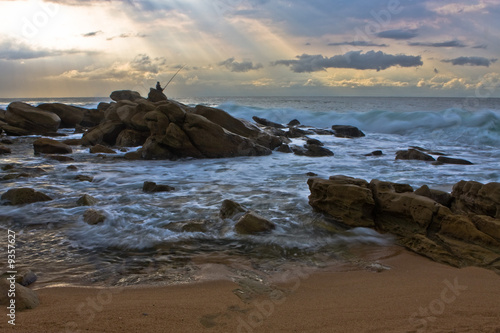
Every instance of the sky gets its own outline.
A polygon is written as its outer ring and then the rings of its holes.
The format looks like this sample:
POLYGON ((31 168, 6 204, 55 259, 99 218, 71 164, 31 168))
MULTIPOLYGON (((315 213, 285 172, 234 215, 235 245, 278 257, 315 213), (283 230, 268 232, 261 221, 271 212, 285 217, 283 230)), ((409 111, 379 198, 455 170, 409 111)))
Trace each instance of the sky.
POLYGON ((500 0, 287 0, 0 0, 0 98, 43 97, 107 97, 113 90, 130 89, 145 95, 159 80, 164 86, 179 71, 164 92, 170 97, 235 96, 425 96, 500 97, 500 0))

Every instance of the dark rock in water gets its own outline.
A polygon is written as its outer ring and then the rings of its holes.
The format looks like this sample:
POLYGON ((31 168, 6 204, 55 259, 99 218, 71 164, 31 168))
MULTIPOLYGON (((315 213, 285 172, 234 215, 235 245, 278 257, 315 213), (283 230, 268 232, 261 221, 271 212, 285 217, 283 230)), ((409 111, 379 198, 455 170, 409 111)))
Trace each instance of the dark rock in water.
POLYGON ((114 150, 99 144, 97 144, 89 149, 89 152, 93 154, 97 154, 101 153, 108 154, 116 154, 116 150, 115 152, 114 150))
POLYGON ((355 138, 364 137, 365 135, 362 131, 357 128, 358 127, 347 125, 333 125, 332 128, 336 137, 349 138, 355 138))
POLYGON ((2 167, 1 169, 5 171, 12 170, 16 167, 15 166, 14 164, 7 164, 3 166, 2 167))
POLYGON ((283 144, 279 146, 276 150, 276 151, 284 153, 293 153, 293 151, 290 147, 290 146, 286 144, 283 144))
POLYGON ((291 146, 291 148, 294 153, 295 154, 300 156, 317 157, 334 156, 334 153, 328 149, 325 148, 318 145, 312 144, 307 144, 303 146, 305 147, 300 147, 295 145, 291 146))
POLYGON ((382 156, 383 154, 384 153, 380 150, 375 150, 377 151, 372 151, 371 153, 363 155, 366 156, 382 156))
POLYGON ((16 205, 29 204, 37 202, 49 201, 53 199, 41 192, 36 191, 30 188, 14 188, 16 189, 11 189, 6 192, 1 196, 1 200, 7 202, 4 204, 11 205, 16 205))
POLYGON ((0 155, 7 154, 11 154, 11 149, 8 148, 2 145, 0 145, 0 155))
POLYGON ((125 100, 134 101, 138 99, 142 99, 141 95, 138 92, 129 90, 120 90, 118 91, 113 91, 110 96, 110 97, 113 101, 117 101, 125 100))
POLYGON ((313 128, 309 130, 315 134, 320 135, 333 135, 335 132, 331 130, 321 129, 317 128, 313 128))
POLYGON ((298 119, 294 119, 290 121, 287 125, 289 127, 297 126, 301 124, 300 121, 296 120, 298 119))
POLYGON ((75 171, 79 169, 74 165, 69 165, 66 169, 71 171, 75 171))
POLYGON ((82 108, 64 104, 60 103, 47 103, 38 105, 37 108, 45 111, 54 113, 61 119, 60 128, 74 128, 83 121, 84 115, 87 111, 87 109, 82 108))
POLYGON ((61 162, 67 162, 74 161, 74 158, 68 156, 56 155, 46 155, 45 157, 49 159, 54 160, 61 162))
POLYGON ((45 138, 41 138, 33 141, 34 150, 35 154, 43 153, 44 154, 68 154, 72 153, 72 148, 64 143, 51 139, 45 138))
POLYGON ((313 131, 300 129, 301 128, 291 127, 287 133, 286 131, 286 136, 289 138, 295 138, 306 137, 304 136, 315 134, 313 131))
MULTIPOLYGON (((15 283, 15 311, 22 311, 28 309, 32 309, 36 308, 40 304, 38 296, 36 292, 18 283, 15 283)), ((5 276, 1 276, 0 281, 0 305, 5 306, 9 306, 11 298, 8 296, 10 288, 10 281, 5 276)))
POLYGON ((77 200, 76 204, 79 206, 92 206, 96 204, 97 204, 98 200, 91 196, 87 194, 85 194, 77 200))
POLYGON ((279 128, 286 128, 284 125, 270 121, 266 119, 255 116, 253 116, 252 119, 257 123, 261 125, 270 127, 279 128))
POLYGON ((124 158, 127 160, 138 160, 142 159, 142 156, 141 151, 138 150, 138 151, 129 152, 124 155, 124 158))
POLYGON ((92 182, 94 177, 85 175, 77 175, 75 178, 75 180, 81 181, 84 182, 82 181, 92 182))
POLYGON ((191 221, 186 221, 172 222, 165 226, 166 229, 171 230, 177 232, 205 232, 209 231, 208 221, 201 220, 189 220, 191 221))
POLYGON ((437 163, 438 162, 446 164, 450 164, 467 165, 473 165, 473 163, 469 161, 463 159, 451 158, 443 156, 439 156, 437 159, 437 163))
POLYGON ((143 185, 143 192, 151 193, 162 192, 166 192, 175 190, 175 188, 167 185, 158 185, 154 182, 150 182, 146 181, 143 185))
POLYGON ((236 232, 240 234, 253 234, 272 231, 271 230, 275 229, 275 224, 259 215, 253 212, 246 212, 238 221, 235 226, 236 232))
POLYGON ((0 139, 0 143, 10 145, 14 144, 13 143, 13 141, 9 139, 2 139, 1 141, 0 139))
POLYGON ((162 92, 154 88, 150 88, 150 91, 147 99, 152 102, 157 102, 164 101, 168 100, 167 96, 162 92))
POLYGON ((397 151, 396 154, 396 160, 414 160, 431 161, 435 161, 435 159, 431 156, 420 151, 415 149, 409 149, 405 151, 397 151))
MULTIPOLYGON (((7 123, 11 126, 23 129, 36 134, 45 134, 51 132, 56 132, 60 126, 61 120, 57 115, 51 112, 44 111, 22 102, 13 102, 7 107, 6 119, 7 123)), ((7 129, 3 129, 7 132, 7 129)))
POLYGON ((247 209, 246 209, 240 204, 234 201, 226 199, 222 203, 219 213, 220 218, 225 219, 233 219, 241 217, 243 214, 247 212, 247 209))
POLYGON ((310 139, 310 138, 306 140, 306 143, 309 145, 314 145, 323 146, 323 144, 320 140, 314 139, 310 139))
POLYGON ((89 209, 84 212, 83 217, 84 222, 85 222, 90 225, 94 225, 102 223, 106 220, 106 217, 103 212, 93 209, 89 209))
POLYGON ((26 287, 27 286, 37 281, 37 276, 32 270, 28 269, 23 269, 19 271, 18 272, 16 276, 16 283, 26 287))
POLYGON ((452 197, 450 193, 443 191, 431 189, 426 185, 423 185, 418 189, 414 192, 415 194, 427 197, 435 201, 444 206, 449 207, 450 207, 453 198, 452 197))
POLYGON ((306 175, 310 177, 315 177, 319 175, 313 172, 307 172, 306 175))

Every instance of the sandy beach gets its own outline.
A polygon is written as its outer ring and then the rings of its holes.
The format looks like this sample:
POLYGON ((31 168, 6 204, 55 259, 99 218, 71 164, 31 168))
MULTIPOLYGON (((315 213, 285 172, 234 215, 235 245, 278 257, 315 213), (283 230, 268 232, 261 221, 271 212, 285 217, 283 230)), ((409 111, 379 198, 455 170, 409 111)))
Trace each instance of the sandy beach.
POLYGON ((500 277, 492 271, 473 267, 459 269, 437 263, 402 249, 397 249, 397 254, 378 261, 391 269, 378 272, 362 270, 336 272, 326 270, 310 274, 305 272, 290 274, 288 281, 272 283, 272 290, 247 300, 237 296, 240 286, 231 281, 223 280, 163 287, 131 287, 106 289, 67 287, 44 288, 37 291, 41 302, 38 308, 17 313, 16 327, 7 324, 5 319, 0 324, 1 331, 32 332, 496 332, 500 332, 500 277))

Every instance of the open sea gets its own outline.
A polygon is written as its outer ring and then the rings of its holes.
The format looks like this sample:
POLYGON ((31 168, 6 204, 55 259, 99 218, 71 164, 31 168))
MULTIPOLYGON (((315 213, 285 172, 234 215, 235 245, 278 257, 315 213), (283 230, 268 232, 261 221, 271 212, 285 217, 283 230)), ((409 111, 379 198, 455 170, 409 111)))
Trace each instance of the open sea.
MULTIPOLYGON (((486 98, 285 97, 217 98, 180 98, 176 100, 189 105, 202 104, 223 109, 235 117, 251 120, 255 116, 286 124, 294 118, 303 124, 326 129, 338 124, 357 126, 367 135, 362 138, 350 139, 316 135, 310 136, 323 142, 336 155, 329 157, 307 157, 275 152, 270 156, 168 161, 129 161, 89 154, 88 148, 74 147, 73 162, 58 162, 33 155, 33 137, 13 138, 13 154, 0 156, 0 165, 15 164, 25 168, 42 168, 46 171, 35 177, 0 181, 0 193, 16 187, 30 187, 45 193, 55 200, 23 206, 0 206, 1 247, 7 247, 7 228, 16 231, 16 257, 19 267, 30 267, 39 275, 38 286, 69 284, 89 285, 172 284, 210 278, 211 266, 224 267, 227 275, 268 274, 296 265, 320 268, 331 265, 367 268, 377 267, 376 257, 360 255, 367 248, 371 254, 394 243, 392 237, 364 228, 345 230, 336 226, 308 206, 308 171, 326 178, 332 175, 345 175, 369 180, 376 179, 409 184, 416 189, 425 184, 432 188, 448 191, 460 180, 473 180, 485 183, 500 182, 500 99, 486 98), (235 233, 230 222, 218 220, 218 213, 223 199, 232 199, 274 222, 278 226, 272 233, 255 236, 243 236, 235 233), (395 160, 395 152, 415 146, 471 161, 475 165, 433 165, 427 162, 395 160), (107 217, 103 224, 91 226, 83 222, 82 215, 89 207, 79 207, 75 203, 84 193, 99 199, 95 209, 104 211, 107 217), (175 222, 210 220, 208 232, 183 232, 171 227, 175 222), (144 180, 174 186, 176 191, 152 194, 141 191, 144 180), (74 177, 81 174, 95 177, 92 182, 77 182, 74 177), (383 156, 363 156, 375 150, 383 150, 383 156), (69 164, 77 166, 78 171, 67 171, 69 164)), ((100 101, 109 102, 109 98, 64 98, 60 99, 25 99, 32 105, 49 102, 58 102, 94 109, 100 101)), ((67 129, 59 131, 68 135, 57 140, 82 137, 67 129)), ((0 99, 0 108, 4 109, 12 100, 0 99)), ((0 169, 0 178, 9 173, 0 169)), ((302 140, 294 138, 293 142, 302 145, 302 140)))

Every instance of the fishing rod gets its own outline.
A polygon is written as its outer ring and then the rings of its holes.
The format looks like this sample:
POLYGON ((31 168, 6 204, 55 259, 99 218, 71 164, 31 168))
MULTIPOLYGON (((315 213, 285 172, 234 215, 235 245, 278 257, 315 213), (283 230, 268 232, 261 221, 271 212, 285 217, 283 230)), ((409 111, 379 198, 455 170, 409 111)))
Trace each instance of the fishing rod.
POLYGON ((180 67, 177 71, 167 83, 163 89, 162 88, 162 93, 165 90, 170 83, 175 77, 186 65, 187 64, 183 65, 181 68, 180 67))

